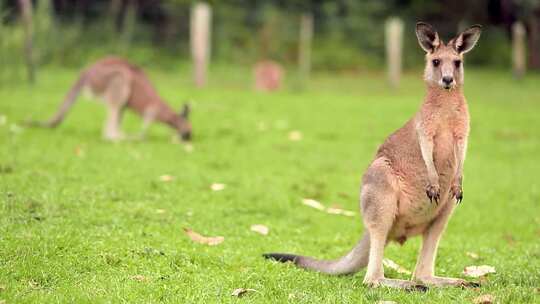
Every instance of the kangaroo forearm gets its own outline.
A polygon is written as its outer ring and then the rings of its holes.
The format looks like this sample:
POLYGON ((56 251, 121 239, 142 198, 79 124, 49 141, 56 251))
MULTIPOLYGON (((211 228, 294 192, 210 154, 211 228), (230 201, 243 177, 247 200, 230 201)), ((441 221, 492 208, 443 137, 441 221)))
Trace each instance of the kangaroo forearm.
POLYGON ((458 140, 455 147, 456 147, 457 169, 456 176, 456 180, 461 186, 463 175, 463 170, 466 153, 467 145, 467 139, 461 139, 459 140, 458 140))
POLYGON ((418 127, 417 130, 418 139, 420 147, 422 157, 426 166, 428 177, 430 182, 438 182, 438 174, 434 164, 433 157, 433 148, 434 146, 433 139, 426 135, 423 131, 421 127, 418 127))

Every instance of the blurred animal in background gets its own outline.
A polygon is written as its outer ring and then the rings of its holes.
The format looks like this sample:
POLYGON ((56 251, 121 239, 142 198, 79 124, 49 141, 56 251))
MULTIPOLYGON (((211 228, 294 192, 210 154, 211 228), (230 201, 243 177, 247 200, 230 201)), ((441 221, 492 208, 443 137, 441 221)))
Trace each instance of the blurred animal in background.
POLYGON ((259 91, 264 91, 268 92, 277 90, 281 87, 284 74, 283 68, 279 63, 272 61, 268 60, 264 60, 257 63, 254 67, 253 72, 255 80, 255 89, 259 91))
POLYGON ((442 286, 472 286, 476 284, 457 278, 436 277, 434 270, 436 254, 439 242, 454 208, 463 198, 462 184, 463 170, 469 132, 469 116, 467 104, 462 89, 464 80, 463 55, 473 49, 480 37, 481 27, 477 25, 470 27, 445 44, 433 27, 425 23, 417 23, 416 34, 420 45, 426 53, 424 79, 427 89, 424 101, 416 115, 402 127, 389 136, 379 148, 374 159, 363 176, 360 199, 365 229, 363 236, 356 246, 344 257, 333 260, 320 260, 309 257, 289 254, 269 253, 265 257, 283 262, 290 261, 300 267, 336 275, 354 273, 367 266, 363 283, 372 287, 383 286, 410 289, 425 289, 425 285, 442 286), (420 234, 423 240, 412 281, 384 278, 383 255, 385 246, 392 240, 402 244, 409 238, 420 234))
POLYGON ((62 122, 82 91, 87 91, 92 95, 103 100, 107 109, 107 116, 103 130, 104 138, 110 140, 120 140, 125 138, 120 128, 124 109, 129 108, 143 117, 143 124, 140 137, 144 136, 150 124, 154 122, 161 122, 173 128, 181 139, 187 141, 192 138, 192 128, 188 119, 190 111, 189 105, 185 103, 180 113, 176 113, 158 94, 156 90, 143 71, 138 67, 121 58, 113 57, 107 57, 96 62, 81 72, 78 79, 68 92, 61 106, 50 120, 43 122, 30 122, 30 125, 53 128, 62 122))

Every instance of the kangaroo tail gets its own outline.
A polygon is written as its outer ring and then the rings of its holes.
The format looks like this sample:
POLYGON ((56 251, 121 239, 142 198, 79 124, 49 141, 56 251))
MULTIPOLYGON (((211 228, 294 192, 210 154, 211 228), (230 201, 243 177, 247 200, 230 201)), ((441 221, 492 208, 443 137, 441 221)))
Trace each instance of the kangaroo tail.
POLYGON ((77 81, 70 89, 66 95, 63 102, 58 110, 54 115, 54 116, 47 121, 43 122, 32 122, 31 125, 43 127, 53 128, 57 126, 62 122, 70 108, 76 101, 81 91, 84 86, 87 79, 87 75, 84 71, 79 77, 77 81))
POLYGON ((369 235, 366 231, 362 238, 352 250, 347 255, 335 260, 320 260, 308 257, 290 254, 272 253, 263 254, 263 257, 281 262, 291 262, 300 267, 305 269, 318 271, 324 273, 334 275, 339 275, 352 274, 367 266, 369 258, 369 250, 370 244, 369 235))

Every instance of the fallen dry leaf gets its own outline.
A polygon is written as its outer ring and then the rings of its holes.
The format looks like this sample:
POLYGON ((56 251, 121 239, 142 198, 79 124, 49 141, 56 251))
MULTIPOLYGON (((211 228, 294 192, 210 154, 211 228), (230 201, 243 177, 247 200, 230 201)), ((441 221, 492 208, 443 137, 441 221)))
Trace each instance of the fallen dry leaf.
POLYGON ((162 181, 165 182, 169 182, 173 180, 174 178, 173 176, 169 175, 165 174, 167 175, 162 175, 158 178, 162 181))
POLYGON ((29 280, 31 281, 28 281, 29 286, 33 289, 38 289, 40 288, 40 284, 34 280, 29 280))
POLYGON ((224 240, 224 236, 208 237, 204 236, 188 228, 183 228, 184 232, 195 242, 212 246, 217 245, 223 242, 224 240))
POLYGON ((147 279, 145 276, 141 275, 135 275, 131 277, 133 278, 132 279, 137 281, 142 282, 146 281, 147 279))
POLYGON ((479 255, 477 253, 471 252, 466 252, 466 255, 471 258, 476 260, 479 259, 479 255))
POLYGON ((326 209, 326 212, 330 214, 335 214, 340 215, 351 216, 351 217, 356 215, 356 213, 352 211, 346 210, 339 208, 334 207, 330 207, 326 209))
POLYGON ((290 141, 299 141, 301 140, 303 136, 301 132, 297 130, 290 131, 288 137, 290 141))
POLYGON ((385 258, 384 260, 383 258, 383 265, 388 268, 394 270, 399 273, 404 274, 410 275, 411 273, 412 272, 399 265, 393 261, 389 259, 385 258))
POLYGON ((77 146, 74 151, 75 155, 78 157, 83 158, 85 157, 85 153, 84 149, 81 146, 77 146))
POLYGON ((210 187, 212 191, 220 191, 224 189, 225 189, 226 185, 221 183, 212 183, 210 187))
POLYGON ((193 152, 194 148, 194 146, 190 143, 185 143, 184 146, 184 150, 189 153, 193 152))
POLYGON ((255 224, 250 227, 251 231, 253 231, 263 235, 268 235, 269 231, 269 228, 267 226, 260 224, 255 224))
POLYGON ((231 295, 236 297, 240 297, 244 295, 248 292, 253 292, 257 291, 255 289, 237 288, 231 294, 231 295))
POLYGON ((473 303, 478 304, 490 304, 494 303, 495 299, 496 298, 492 295, 490 294, 486 294, 475 298, 474 300, 473 298, 473 303))
POLYGON ((302 202, 303 204, 308 206, 319 210, 324 211, 329 214, 351 216, 351 217, 356 215, 356 213, 352 211, 346 210, 340 208, 335 206, 331 207, 326 207, 321 203, 313 199, 303 199, 302 202))
POLYGON ((490 273, 495 273, 496 271, 494 267, 492 266, 485 265, 481 265, 481 266, 466 266, 463 272, 464 274, 470 277, 476 277, 476 278, 484 276, 490 273))
POLYGON ((303 204, 316 209, 321 210, 325 210, 325 206, 323 205, 319 202, 315 200, 311 199, 303 199, 302 202, 303 204))

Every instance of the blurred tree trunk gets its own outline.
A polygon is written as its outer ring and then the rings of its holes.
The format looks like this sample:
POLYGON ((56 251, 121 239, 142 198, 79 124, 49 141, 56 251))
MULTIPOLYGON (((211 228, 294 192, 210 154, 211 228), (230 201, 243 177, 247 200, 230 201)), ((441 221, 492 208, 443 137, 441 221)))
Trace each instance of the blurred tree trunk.
POLYGON ((122 34, 121 32, 122 40, 122 47, 124 51, 128 49, 131 45, 132 40, 137 22, 138 9, 137 4, 135 0, 129 0, 126 5, 124 18, 122 24, 122 34))
POLYGON ((305 83, 309 78, 311 70, 311 47, 313 35, 313 15, 310 13, 304 13, 301 17, 300 27, 299 48, 298 58, 300 74, 301 82, 305 83))
POLYGON ((119 24, 120 17, 122 10, 122 0, 111 0, 108 11, 111 30, 113 30, 116 32, 118 32, 120 28, 120 22, 119 24))
POLYGON ((33 57, 33 9, 31 0, 18 0, 20 8, 21 14, 24 30, 25 42, 24 53, 27 69, 28 80, 31 84, 35 82, 35 69, 33 57))
POLYGON ((529 45, 528 49, 529 59, 529 67, 532 69, 540 69, 540 23, 539 11, 531 15, 528 21, 529 31, 528 39, 529 45))
POLYGON ((201 2, 196 2, 192 7, 190 18, 190 41, 192 56, 194 67, 194 76, 196 87, 203 87, 206 83, 206 77, 211 48, 210 44, 211 40, 211 29, 212 9, 207 3, 201 2))

